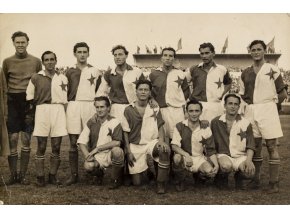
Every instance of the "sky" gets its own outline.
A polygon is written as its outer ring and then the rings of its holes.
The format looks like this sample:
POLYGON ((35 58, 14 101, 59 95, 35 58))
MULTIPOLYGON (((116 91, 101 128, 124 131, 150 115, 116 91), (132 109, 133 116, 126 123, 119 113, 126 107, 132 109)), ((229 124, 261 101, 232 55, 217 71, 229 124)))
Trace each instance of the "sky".
POLYGON ((283 14, 256 14, 247 14, 243 13, 235 14, 211 13, 175 13, 167 14, 161 13, 157 14, 149 13, 127 14, 108 13, 80 14, 32 14, 28 13, 24 14, 8 14, 2 13, 0 16, 0 61, 2 64, 3 59, 14 54, 15 51, 11 39, 13 32, 20 30, 28 33, 30 40, 28 48, 28 52, 39 58, 45 50, 50 50, 56 53, 58 58, 58 66, 74 66, 76 61, 73 55, 73 47, 75 43, 83 41, 87 42, 90 47, 90 56, 88 62, 93 65, 101 69, 107 69, 108 66, 114 66, 113 57, 110 51, 114 45, 121 44, 127 47, 129 51, 128 64, 134 64, 132 54, 136 53, 137 44, 141 49, 141 53, 145 53, 145 45, 152 49, 155 45, 158 47, 171 46, 177 49, 177 42, 182 37, 182 49, 177 53, 198 53, 198 48, 201 43, 206 42, 212 42, 216 49, 216 53, 220 53, 225 41, 228 36, 228 47, 226 53, 247 53, 246 47, 253 39, 261 39, 268 43, 275 36, 275 45, 276 53, 282 54, 279 60, 278 66, 290 71, 290 15, 285 13, 283 14))

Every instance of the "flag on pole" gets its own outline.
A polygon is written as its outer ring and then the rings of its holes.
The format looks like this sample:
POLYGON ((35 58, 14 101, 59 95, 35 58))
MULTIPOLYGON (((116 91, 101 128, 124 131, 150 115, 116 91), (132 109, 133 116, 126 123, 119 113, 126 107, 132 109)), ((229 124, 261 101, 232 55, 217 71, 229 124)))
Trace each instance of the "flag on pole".
POLYGON ((145 46, 147 55, 148 54, 152 54, 152 50, 151 52, 149 48, 146 44, 145 46))
POLYGON ((140 48, 141 47, 137 46, 137 54, 140 54, 140 48))
POLYGON ((180 38, 177 45, 177 48, 176 53, 177 51, 182 49, 182 38, 180 38))
POLYGON ((157 54, 157 47, 156 44, 153 50, 154 54, 157 54))
POLYGON ((226 39, 223 47, 221 53, 224 53, 222 54, 226 53, 226 50, 228 46, 228 36, 226 39))
POLYGON ((267 53, 275 53, 275 49, 274 45, 275 35, 272 40, 267 44, 267 53))

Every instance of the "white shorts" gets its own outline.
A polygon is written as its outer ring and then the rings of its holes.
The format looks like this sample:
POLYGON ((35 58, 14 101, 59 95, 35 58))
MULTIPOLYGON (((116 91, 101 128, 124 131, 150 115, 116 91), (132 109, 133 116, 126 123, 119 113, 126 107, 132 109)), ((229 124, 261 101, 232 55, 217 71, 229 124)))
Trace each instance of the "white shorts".
POLYGON ((100 167, 101 168, 105 168, 109 167, 112 163, 111 158, 111 150, 107 152, 100 152, 94 155, 95 160, 99 163, 100 167))
POLYGON ((246 160, 247 158, 247 156, 246 155, 235 158, 229 156, 225 154, 217 154, 217 158, 219 161, 219 158, 224 157, 226 157, 231 161, 234 171, 238 171, 239 169, 240 164, 246 160))
POLYGON ((220 102, 201 102, 203 106, 202 115, 201 113, 200 120, 208 120, 209 122, 216 117, 222 115, 224 112, 224 107, 222 103, 220 102))
POLYGON ((163 120, 164 120, 165 124, 164 123, 165 136, 170 138, 171 140, 173 136, 173 131, 176 124, 184 120, 185 118, 184 112, 182 106, 181 108, 177 108, 169 106, 168 107, 162 108, 160 108, 163 120))
POLYGON ((207 162, 207 160, 205 156, 203 155, 201 155, 199 156, 194 157, 192 155, 191 157, 193 164, 191 167, 187 167, 186 165, 185 158, 183 158, 184 162, 185 169, 189 171, 194 173, 198 172, 201 165, 205 162, 207 162))
POLYGON ((93 101, 70 101, 68 104, 66 113, 67 119, 67 125, 68 133, 71 134, 80 134, 87 122, 96 112, 93 101))
POLYGON ((269 103, 257 104, 253 104, 247 105, 245 113, 245 118, 249 120, 252 124, 253 132, 255 138, 259 138, 261 137, 265 139, 271 139, 278 138, 283 136, 283 132, 282 131, 278 112, 277 108, 276 103, 272 102, 267 102, 269 103))
MULTIPOLYGON (((130 149, 134 156, 136 160, 133 167, 129 166, 129 174, 137 174, 143 172, 148 168, 147 161, 147 154, 151 155, 152 158, 153 156, 153 152, 154 148, 158 141, 157 138, 156 140, 152 140, 152 141, 145 145, 142 145, 130 144, 130 149)), ((159 157, 155 158, 154 159, 153 157, 154 161, 159 162, 159 157)))
POLYGON ((33 136, 48 137, 48 136, 55 137, 59 137, 67 135, 66 122, 66 117, 64 107, 64 105, 60 104, 42 104, 36 106, 35 119, 35 125, 34 129, 33 136))
POLYGON ((122 121, 124 117, 124 112, 125 108, 130 104, 119 104, 113 103, 111 106, 111 108, 110 115, 114 117, 120 121, 118 122, 122 122, 122 121))

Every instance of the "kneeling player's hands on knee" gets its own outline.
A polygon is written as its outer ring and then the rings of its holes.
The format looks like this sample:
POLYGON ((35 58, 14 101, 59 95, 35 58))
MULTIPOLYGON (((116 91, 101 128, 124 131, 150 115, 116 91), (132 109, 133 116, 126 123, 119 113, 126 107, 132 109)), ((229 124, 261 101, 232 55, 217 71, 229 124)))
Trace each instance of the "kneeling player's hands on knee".
POLYGON ((252 161, 247 161, 243 162, 245 163, 245 173, 248 175, 253 175, 255 172, 255 167, 252 161))
POLYGON ((94 155, 98 153, 98 148, 97 147, 95 148, 87 155, 86 160, 89 161, 93 161, 94 159, 94 155))
POLYGON ((159 141, 157 146, 158 150, 161 150, 163 152, 169 152, 169 147, 165 142, 159 141))
POLYGON ((88 154, 86 158, 86 161, 91 162, 95 161, 94 160, 94 159, 93 155, 89 154, 88 154))
POLYGON ((191 167, 193 164, 192 158, 189 156, 185 156, 185 162, 187 167, 191 167))
POLYGON ((133 167, 134 166, 134 162, 136 162, 136 159, 132 153, 128 153, 127 155, 127 159, 129 166, 133 167))
POLYGON ((219 168, 218 164, 217 166, 214 166, 212 172, 213 178, 218 172, 219 168))

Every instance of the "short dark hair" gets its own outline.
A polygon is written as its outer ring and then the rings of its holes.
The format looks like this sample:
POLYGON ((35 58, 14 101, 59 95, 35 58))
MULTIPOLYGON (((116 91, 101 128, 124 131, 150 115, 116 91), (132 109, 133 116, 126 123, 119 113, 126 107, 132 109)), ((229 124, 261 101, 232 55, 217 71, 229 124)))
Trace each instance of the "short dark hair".
POLYGON ((267 47, 264 41, 260 40, 255 40, 251 42, 249 46, 250 50, 254 45, 261 44, 265 51, 267 47))
POLYGON ((82 42, 78 42, 80 43, 76 43, 74 46, 73 51, 75 54, 77 50, 77 48, 84 47, 86 47, 88 50, 89 53, 89 49, 90 50, 88 45, 86 44, 88 43, 82 42))
POLYGON ((11 38, 14 43, 15 38, 18 37, 25 37, 27 40, 28 43, 29 39, 29 38, 27 34, 21 31, 16 31, 18 32, 14 32, 11 38))
POLYGON ((147 84, 149 86, 150 92, 152 89, 152 84, 149 80, 141 79, 142 80, 138 80, 136 84, 136 90, 137 90, 139 86, 143 84, 147 84))
POLYGON ((206 42, 208 43, 202 43, 199 47, 199 52, 201 49, 208 48, 209 48, 211 52, 215 53, 215 47, 211 44, 213 43, 206 42))
POLYGON ((166 47, 162 49, 161 56, 163 56, 164 51, 168 50, 169 51, 173 51, 174 55, 174 59, 176 56, 176 50, 174 48, 170 47, 166 47))
POLYGON ((239 105, 241 103, 241 99, 240 96, 236 95, 238 94, 232 93, 230 93, 226 95, 224 99, 224 103, 226 104, 227 103, 227 99, 230 97, 233 97, 239 100, 239 105))
POLYGON ((57 57, 55 53, 51 51, 46 51, 42 54, 41 59, 43 62, 44 60, 44 56, 48 54, 53 54, 55 58, 56 62, 57 61, 57 57))
POLYGON ((124 51, 125 55, 128 55, 129 53, 125 47, 126 46, 121 45, 117 45, 113 47, 111 51, 114 56, 114 52, 119 49, 122 49, 124 51))
POLYGON ((105 101, 106 106, 109 107, 110 107, 111 104, 109 98, 105 96, 98 96, 100 97, 95 97, 94 99, 94 103, 97 101, 105 101))
POLYGON ((188 107, 192 104, 196 105, 197 103, 200 107, 201 111, 203 110, 203 106, 198 100, 194 99, 190 100, 188 103, 187 101, 186 107, 186 111, 188 111, 188 107))

